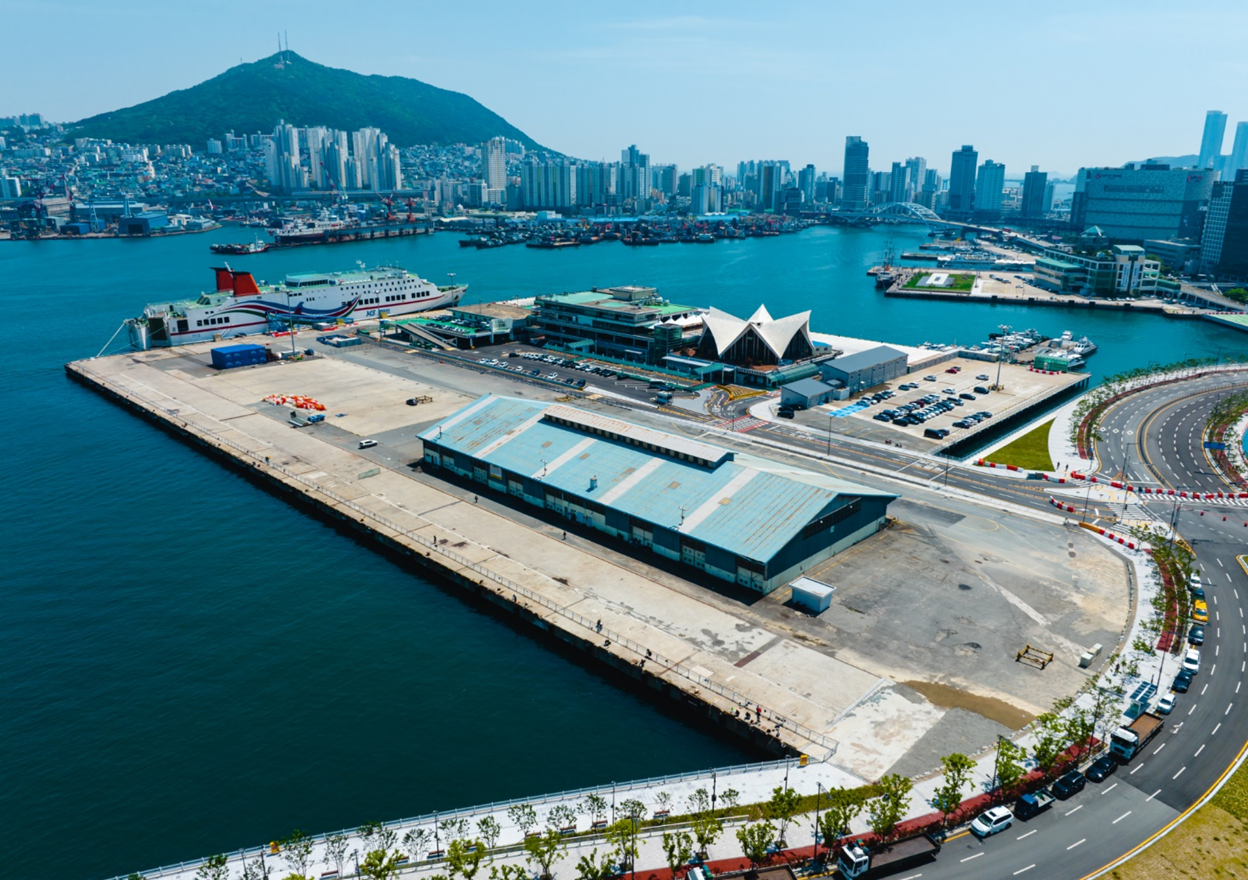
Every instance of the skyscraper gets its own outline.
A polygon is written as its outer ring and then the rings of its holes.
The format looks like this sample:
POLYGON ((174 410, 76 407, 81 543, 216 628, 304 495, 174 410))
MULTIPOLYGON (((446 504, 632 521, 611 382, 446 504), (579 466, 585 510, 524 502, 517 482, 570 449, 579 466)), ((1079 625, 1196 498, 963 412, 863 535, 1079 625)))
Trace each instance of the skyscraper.
POLYGON ((269 183, 287 193, 306 188, 307 184, 300 158, 298 129, 279 120, 272 137, 265 143, 267 179, 269 183))
POLYGON ((507 182, 506 149, 506 139, 502 137, 495 137, 481 144, 481 176, 486 185, 487 190, 496 190, 505 191, 507 182))
POLYGON ((773 162, 762 162, 758 169, 758 187, 759 211, 780 213, 781 208, 781 197, 783 189, 783 169, 780 164, 773 162))
POLYGON ((651 176, 649 155, 640 153, 635 144, 621 151, 620 194, 624 200, 635 199, 637 212, 646 211, 649 206, 651 176))
POLYGON ((1220 156, 1228 116, 1223 112, 1215 110, 1207 111, 1200 151, 1197 164, 1200 169, 1212 167, 1213 162, 1220 156))
POLYGON ((891 167, 889 187, 889 202, 905 202, 910 201, 908 193, 908 165, 898 162, 893 162, 891 167))
POLYGON ((1044 205, 1047 188, 1047 173, 1039 171, 1038 166, 1032 165, 1030 171, 1025 174, 1020 209, 1021 215, 1025 218, 1038 218, 1043 216, 1049 209, 1044 205))
POLYGON ((974 206, 976 168, 978 161, 978 154, 972 145, 965 145, 952 154, 951 170, 949 185, 949 213, 959 216, 969 216, 974 206))
POLYGON ((1201 258, 1204 271, 1223 277, 1242 278, 1248 276, 1248 172, 1240 172, 1234 180, 1214 183, 1201 238, 1201 258))
POLYGON ((815 199, 816 170, 814 164, 808 164, 798 172, 798 187, 802 190, 805 203, 812 204, 815 199))
POLYGON ((1003 198, 1005 166, 992 160, 987 160, 980 166, 975 188, 974 207, 975 212, 989 216, 1000 216, 1003 198))
POLYGON ((1222 176, 1228 180, 1234 180, 1238 171, 1248 168, 1248 122, 1239 122, 1236 127, 1232 150, 1225 170, 1222 176))
POLYGON ((869 144, 858 136, 847 136, 845 148, 841 208, 845 210, 864 210, 868 205, 868 191, 870 183, 869 166, 869 144))
POLYGON ((926 180, 926 159, 922 157, 912 157, 907 159, 905 164, 908 169, 910 200, 915 201, 915 196, 922 188, 926 180))

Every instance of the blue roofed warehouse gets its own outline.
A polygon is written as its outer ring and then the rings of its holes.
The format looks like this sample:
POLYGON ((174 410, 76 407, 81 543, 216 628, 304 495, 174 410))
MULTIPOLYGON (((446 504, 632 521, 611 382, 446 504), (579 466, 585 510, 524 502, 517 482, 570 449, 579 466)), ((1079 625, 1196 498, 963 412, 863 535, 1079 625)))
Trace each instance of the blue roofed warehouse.
POLYGON ((887 505, 897 496, 789 465, 565 405, 489 395, 421 433, 425 463, 459 475, 724 579, 767 594, 801 575, 804 571, 876 532, 886 521, 887 505))

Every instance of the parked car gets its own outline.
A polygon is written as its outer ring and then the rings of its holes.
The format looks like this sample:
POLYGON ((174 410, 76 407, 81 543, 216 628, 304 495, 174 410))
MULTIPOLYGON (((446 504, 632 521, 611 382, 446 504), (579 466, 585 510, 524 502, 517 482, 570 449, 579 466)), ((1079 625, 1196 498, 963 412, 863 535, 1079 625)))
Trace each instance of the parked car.
POLYGON ((1208 608, 1205 600, 1195 600, 1192 611, 1192 619, 1196 622, 1202 624, 1207 624, 1209 620, 1208 608))
POLYGON ((1199 649, 1191 648, 1186 653, 1182 662, 1182 669, 1193 674, 1198 673, 1200 669, 1201 653, 1199 649))
POLYGON ((365 449, 374 447, 378 445, 377 441, 370 439, 364 439, 359 441, 358 446, 359 449, 365 449))
POLYGON ((987 381, 990 377, 986 374, 980 374, 976 376, 976 380, 983 381, 987 381))
POLYGON ((1201 586, 1197 585, 1198 586, 1189 586, 1189 591, 1194 599, 1204 600, 1206 597, 1205 592, 1201 586))
POLYGON ((1014 823, 1014 817, 1010 810, 1002 806, 997 806, 983 812, 972 821, 970 829, 978 837, 983 838, 1009 828, 1014 823))
POLYGON ((1185 670, 1181 670, 1176 675, 1172 684, 1172 691, 1179 693, 1184 693, 1188 691, 1193 680, 1193 674, 1185 670))
POLYGON ((959 395, 960 398, 967 401, 973 401, 977 399, 974 394, 964 392, 959 395))
POLYGON ((937 381, 937 377, 934 375, 928 375, 923 377, 924 381, 935 382, 937 381))
POLYGON ((1158 701, 1156 708, 1156 713, 1160 715, 1167 715, 1171 713, 1175 706, 1177 698, 1174 692, 1170 692, 1161 697, 1158 701))
POLYGON ((1086 785, 1086 778, 1077 770, 1072 770, 1060 777, 1052 786, 1052 793, 1058 798, 1064 800, 1083 790, 1086 785))
POLYGON ((1203 626, 1195 625, 1189 629, 1187 640, 1190 645, 1197 646, 1203 645, 1205 638, 1205 631, 1203 626))
POLYGON ((1110 775, 1116 772, 1119 766, 1118 761, 1108 754, 1099 758, 1090 765, 1085 772, 1085 777, 1088 779, 1098 783, 1103 781, 1110 775))

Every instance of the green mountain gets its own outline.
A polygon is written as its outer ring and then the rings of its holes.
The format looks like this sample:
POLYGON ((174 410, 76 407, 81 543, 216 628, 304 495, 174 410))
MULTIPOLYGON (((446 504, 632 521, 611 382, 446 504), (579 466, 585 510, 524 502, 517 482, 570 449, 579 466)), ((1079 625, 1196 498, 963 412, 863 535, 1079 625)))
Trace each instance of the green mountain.
POLYGON ((467 95, 442 89, 414 79, 361 74, 320 65, 287 51, 247 64, 238 65, 205 82, 141 104, 84 119, 75 125, 76 136, 104 138, 131 143, 188 143, 202 146, 208 138, 219 138, 230 129, 238 134, 272 131, 280 119, 297 126, 321 125, 342 130, 377 127, 396 145, 475 143, 497 136, 509 137, 532 149, 540 146, 523 132, 467 95))

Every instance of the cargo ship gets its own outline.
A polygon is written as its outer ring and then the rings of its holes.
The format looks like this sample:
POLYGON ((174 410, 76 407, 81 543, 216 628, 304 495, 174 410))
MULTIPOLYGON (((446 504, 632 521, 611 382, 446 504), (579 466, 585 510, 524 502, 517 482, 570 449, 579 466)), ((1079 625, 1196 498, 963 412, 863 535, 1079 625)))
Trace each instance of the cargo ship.
POLYGON ((147 305, 140 316, 127 321, 132 346, 140 350, 193 343, 282 329, 292 324, 310 324, 397 316, 456 305, 467 286, 438 286, 398 267, 382 267, 346 272, 287 275, 282 284, 258 284, 251 272, 235 271, 227 266, 215 269, 215 291, 180 301, 164 301, 147 305))

